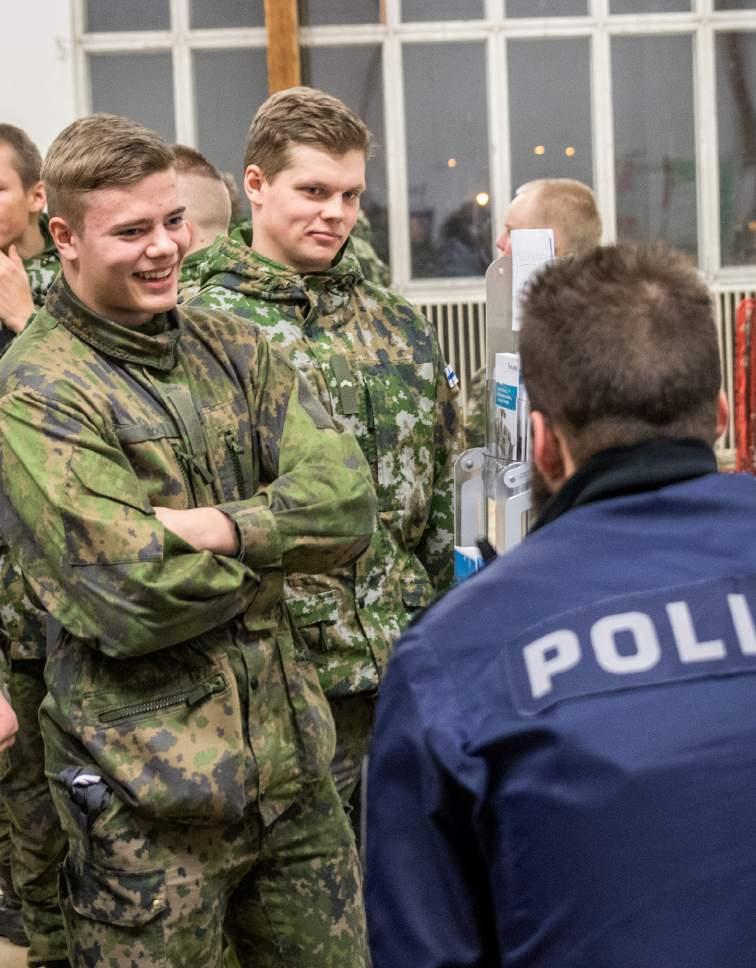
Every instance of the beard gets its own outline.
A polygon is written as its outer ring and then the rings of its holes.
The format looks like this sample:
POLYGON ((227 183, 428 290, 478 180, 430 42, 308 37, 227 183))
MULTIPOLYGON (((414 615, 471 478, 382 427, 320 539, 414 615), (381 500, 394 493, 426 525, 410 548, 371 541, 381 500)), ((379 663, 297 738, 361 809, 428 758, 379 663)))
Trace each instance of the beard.
POLYGON ((532 463, 530 473, 531 505, 532 520, 537 519, 552 496, 552 493, 547 484, 544 477, 538 468, 532 463))

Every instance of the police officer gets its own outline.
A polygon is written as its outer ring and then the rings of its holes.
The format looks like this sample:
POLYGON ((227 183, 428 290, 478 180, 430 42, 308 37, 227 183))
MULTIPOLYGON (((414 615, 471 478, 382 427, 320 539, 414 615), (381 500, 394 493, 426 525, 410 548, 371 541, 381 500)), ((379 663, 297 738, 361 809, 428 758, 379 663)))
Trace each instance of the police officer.
POLYGON ((640 966, 749 968, 755 959, 756 921, 749 915, 756 885, 756 705, 756 482, 749 476, 718 473, 712 446, 727 421, 710 296, 686 257, 659 246, 603 248, 544 268, 527 291, 519 350, 531 405, 538 522, 522 544, 445 597, 399 642, 384 683, 370 758, 367 899, 374 968, 494 968, 566 968, 640 966))

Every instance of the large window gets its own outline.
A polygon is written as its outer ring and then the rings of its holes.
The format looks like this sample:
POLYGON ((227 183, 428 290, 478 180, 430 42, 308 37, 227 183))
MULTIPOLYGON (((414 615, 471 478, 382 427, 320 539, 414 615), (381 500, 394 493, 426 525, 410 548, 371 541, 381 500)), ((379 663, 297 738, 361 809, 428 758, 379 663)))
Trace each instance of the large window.
MULTIPOLYGON (((302 81, 337 93, 366 120, 377 140, 364 201, 379 252, 390 261, 394 283, 419 298, 448 290, 481 291, 483 273, 515 187, 537 177, 574 177, 591 185, 598 196, 607 239, 663 239, 692 254, 710 278, 753 284, 756 255, 756 0, 298 0, 302 81)), ((243 147, 249 121, 268 91, 264 0, 76 0, 80 111, 105 110, 128 114, 160 130, 168 138, 195 145, 222 169, 241 175, 243 147)))

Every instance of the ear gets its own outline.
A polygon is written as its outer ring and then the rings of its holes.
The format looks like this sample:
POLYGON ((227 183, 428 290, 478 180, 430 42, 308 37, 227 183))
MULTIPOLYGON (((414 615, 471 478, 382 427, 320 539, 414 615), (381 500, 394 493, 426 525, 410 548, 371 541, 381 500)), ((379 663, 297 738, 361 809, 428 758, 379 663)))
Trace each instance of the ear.
POLYGON ((67 222, 61 216, 54 216, 49 221, 48 228, 61 257, 63 259, 68 262, 74 261, 78 256, 77 238, 76 235, 67 222))
POLYGON ((533 460, 544 479, 549 491, 553 493, 560 489, 566 479, 574 473, 575 466, 563 436, 557 428, 553 427, 542 412, 533 411, 530 416, 532 432, 533 450, 533 460))
POLYGON ((261 194, 262 188, 266 179, 260 166, 252 164, 247 167, 244 174, 244 190, 247 197, 251 204, 258 204, 262 201, 261 194))
POLYGON ((716 435, 715 439, 719 439, 725 431, 729 422, 729 407, 726 394, 723 389, 720 389, 717 402, 717 412, 716 435))
POLYGON ((44 183, 40 180, 31 187, 27 193, 29 204, 29 213, 34 214, 42 212, 45 209, 46 199, 44 183))

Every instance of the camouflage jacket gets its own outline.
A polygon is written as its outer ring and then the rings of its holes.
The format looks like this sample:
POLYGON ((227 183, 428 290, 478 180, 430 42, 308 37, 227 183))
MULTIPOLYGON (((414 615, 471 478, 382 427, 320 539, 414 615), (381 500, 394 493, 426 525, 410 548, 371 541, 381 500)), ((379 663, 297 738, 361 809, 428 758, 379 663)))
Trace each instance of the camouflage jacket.
POLYGON ((350 237, 352 252, 357 259, 366 280, 385 287, 390 286, 391 276, 390 269, 377 253, 372 242, 372 231, 367 216, 361 210, 350 237))
POLYGON ((191 304, 221 308, 259 324, 306 379, 325 407, 352 430, 372 468, 378 499, 378 526, 368 551, 354 566, 318 575, 288 575, 287 601, 319 668, 323 687, 330 697, 375 689, 395 639, 414 613, 450 584, 452 573, 452 464, 459 449, 460 429, 455 389, 449 388, 435 332, 423 316, 402 297, 366 282, 349 248, 328 272, 303 275, 253 253, 243 232, 238 231, 215 241, 206 258, 201 290, 191 304))
POLYGON ((199 288, 199 274, 203 260, 207 252, 207 246, 191 253, 184 258, 181 267, 178 290, 178 303, 182 304, 198 292, 199 288))
MULTIPOLYGON (((45 657, 46 614, 31 601, 21 576, 12 564, 6 548, 0 543, 0 636, 8 658, 23 659, 36 659, 45 657)), ((40 219, 40 229, 45 241, 45 246, 42 252, 24 262, 29 279, 34 306, 38 309, 44 305, 46 295, 60 268, 59 257, 48 228, 48 217, 44 213, 40 219)), ((7 346, 13 339, 15 334, 4 329, 0 342, 7 346)))
POLYGON ((45 246, 42 252, 24 261, 25 266, 30 283, 33 301, 36 308, 41 308, 44 304, 47 293, 58 273, 60 268, 59 254, 54 244, 48 228, 48 216, 44 213, 40 218, 39 226, 45 241, 45 246))
POLYGON ((264 822, 270 823, 300 795, 303 785, 326 774, 334 746, 333 724, 311 663, 298 651, 282 606, 282 570, 306 572, 345 565, 367 546, 376 512, 369 470, 352 437, 336 428, 293 371, 248 324, 217 312, 177 310, 132 330, 90 313, 59 279, 50 290, 45 307, 0 362, 0 525, 17 563, 47 612, 64 627, 46 663, 49 694, 41 709, 51 770, 74 763, 99 771, 134 809, 158 818, 209 823, 239 820, 250 802, 257 802, 264 822), (241 545, 237 559, 196 550, 161 525, 151 509, 155 505, 181 508, 216 505, 234 521, 241 545))
POLYGON ((486 370, 483 366, 475 372, 472 377, 466 399, 465 416, 465 443, 468 448, 485 446, 486 427, 485 426, 487 378, 486 370))

